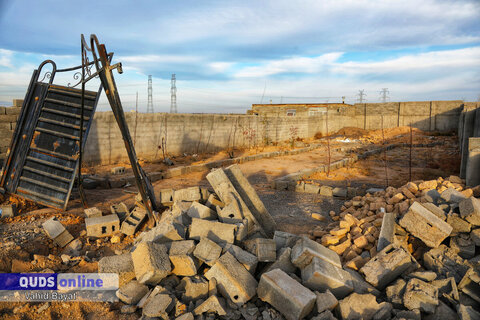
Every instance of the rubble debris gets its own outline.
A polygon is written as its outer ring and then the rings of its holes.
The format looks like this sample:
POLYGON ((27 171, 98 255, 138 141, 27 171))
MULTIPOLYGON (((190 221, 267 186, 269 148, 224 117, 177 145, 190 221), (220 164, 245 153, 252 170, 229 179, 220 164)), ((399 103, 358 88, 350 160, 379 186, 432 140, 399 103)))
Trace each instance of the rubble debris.
POLYGON ((317 296, 316 302, 317 308, 318 313, 321 313, 326 310, 332 310, 338 305, 338 301, 336 297, 327 289, 324 293, 315 292, 317 296))
POLYGON ((64 247, 70 242, 74 239, 72 235, 66 229, 55 217, 53 217, 43 223, 42 226, 48 236, 60 247, 64 247))
POLYGON ((141 283, 146 284, 153 285, 157 284, 171 272, 171 266, 169 257, 167 253, 167 249, 164 245, 151 242, 140 242, 132 253, 132 259, 137 280, 141 283))
POLYGON ((341 318, 345 320, 366 319, 373 319, 376 313, 382 309, 383 304, 387 304, 385 302, 378 304, 374 295, 370 294, 363 294, 353 293, 344 299, 339 301, 339 311, 341 318))
POLYGON ((119 285, 121 286, 126 283, 135 278, 135 272, 131 253, 129 252, 123 254, 111 256, 102 257, 98 262, 98 273, 117 273, 119 276, 119 285))
POLYGON ((127 216, 129 212, 128 208, 125 203, 121 202, 120 203, 111 205, 110 208, 112 214, 116 214, 119 217, 120 221, 124 221, 127 216))
POLYGON ((468 221, 471 224, 476 226, 480 226, 480 200, 472 197, 461 201, 460 200, 459 207, 461 217, 468 221))
POLYGON ((110 170, 111 174, 116 175, 124 174, 125 172, 125 167, 121 166, 117 167, 115 167, 110 170))
POLYGON ((16 215, 17 211, 16 204, 14 203, 6 205, 1 205, 0 208, 0 218, 10 217, 14 217, 16 215))
POLYGON ((169 252, 169 258, 173 266, 172 273, 179 276, 193 276, 197 274, 197 269, 199 265, 198 261, 193 255, 196 249, 195 244, 193 240, 186 240, 184 241, 178 241, 172 242, 169 252))
POLYGON ((87 218, 100 217, 102 216, 102 211, 96 207, 92 207, 84 209, 84 212, 87 218))
MULTIPOLYGON (((145 219, 147 215, 147 212, 145 208, 140 208, 142 207, 136 206, 130 213, 126 214, 124 221, 122 222, 120 231, 124 234, 127 235, 133 235, 138 229, 140 225, 145 219)), ((112 211, 113 213, 113 208, 112 211)), ((118 211, 117 209, 116 212, 118 211)))
POLYGON ((406 308, 410 310, 418 309, 422 312, 429 313, 433 313, 438 305, 438 289, 432 285, 417 278, 413 278, 409 280, 406 286, 405 291, 403 298, 403 303, 406 308))
POLYGON ((235 239, 235 233, 237 229, 237 225, 228 224, 219 222, 215 220, 207 220, 192 218, 192 222, 190 226, 190 235, 189 239, 198 240, 203 237, 207 238, 215 242, 220 243, 234 243, 235 239))
POLYGON ((142 284, 135 280, 133 280, 128 283, 122 286, 117 290, 116 295, 121 301, 127 304, 134 304, 138 303, 143 296, 149 291, 146 285, 142 284))

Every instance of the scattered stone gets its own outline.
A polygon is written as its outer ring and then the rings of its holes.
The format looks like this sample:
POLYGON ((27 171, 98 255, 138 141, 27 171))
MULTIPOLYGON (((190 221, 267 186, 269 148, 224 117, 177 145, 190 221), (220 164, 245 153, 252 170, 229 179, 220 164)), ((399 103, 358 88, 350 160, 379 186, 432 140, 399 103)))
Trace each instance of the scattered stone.
POLYGON ((159 317, 165 320, 169 319, 168 313, 173 306, 172 302, 172 298, 167 294, 157 294, 149 299, 143 308, 143 315, 150 317, 159 317))
POLYGON ((460 214, 462 218, 463 218, 473 225, 478 226, 480 226, 480 200, 472 197, 467 199, 460 201, 459 206, 460 214))
POLYGON ((171 264, 167 253, 167 249, 164 245, 151 242, 143 242, 138 244, 136 248, 132 253, 132 258, 136 277, 139 282, 144 284, 155 285, 157 284, 171 272, 171 264))
POLYGON ((458 203, 466 198, 462 193, 451 187, 441 193, 441 198, 447 202, 452 203, 458 203))
POLYGON ((138 303, 149 291, 146 285, 142 284, 135 280, 133 280, 128 283, 122 286, 117 290, 116 295, 120 300, 126 304, 131 304, 133 305, 138 303))
POLYGON ((205 313, 215 313, 221 316, 223 316, 227 314, 227 312, 225 308, 225 305, 222 298, 218 298, 216 295, 212 295, 206 300, 204 302, 194 309, 193 314, 195 315, 199 315, 205 313))
POLYGON ((311 263, 301 270, 302 281, 305 286, 310 289, 320 291, 330 290, 337 298, 343 298, 351 292, 353 291, 353 283, 350 274, 344 270, 328 262, 317 257, 313 257, 311 263))
POLYGON ((56 218, 57 217, 53 217, 43 223, 42 226, 46 233, 58 246, 63 247, 73 240, 73 237, 66 229, 56 218))
POLYGON ((187 277, 183 278, 181 282, 181 286, 185 288, 185 292, 183 296, 182 295, 182 300, 186 302, 194 301, 200 299, 206 299, 209 295, 209 283, 204 278, 197 276, 192 277, 187 277))
POLYGON ((364 320, 372 319, 377 311, 379 311, 381 307, 377 302, 375 296, 371 294, 361 294, 353 293, 347 297, 339 302, 339 312, 342 319, 347 320, 366 319, 364 320))
POLYGON ((418 309, 423 312, 428 313, 433 313, 438 305, 438 290, 434 286, 416 278, 411 278, 407 284, 403 298, 403 302, 405 307, 410 310, 418 309))
POLYGON ((196 258, 192 255, 195 249, 195 244, 193 240, 186 240, 182 241, 178 241, 172 242, 169 253, 169 257, 173 267, 172 273, 179 276, 193 276, 197 274, 198 262, 196 258))
POLYGON ((324 293, 320 293, 316 292, 317 297, 316 301, 317 309, 318 313, 321 313, 326 310, 332 310, 338 305, 338 301, 336 297, 327 289, 324 293))
POLYGON ((217 261, 220 256, 222 252, 222 248, 218 244, 207 238, 202 237, 193 252, 194 256, 206 264, 212 266, 217 261))

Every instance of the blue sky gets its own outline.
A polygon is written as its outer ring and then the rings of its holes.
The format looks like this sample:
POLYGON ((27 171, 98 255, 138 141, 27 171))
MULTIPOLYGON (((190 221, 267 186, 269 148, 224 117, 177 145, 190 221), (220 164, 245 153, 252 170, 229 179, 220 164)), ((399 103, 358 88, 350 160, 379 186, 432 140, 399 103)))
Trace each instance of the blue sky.
MULTIPOLYGON (((356 102, 358 90, 365 89, 367 102, 379 102, 381 88, 389 88, 391 101, 462 99, 476 102, 480 96, 480 1, 401 0, 350 0, 192 1, 116 1, 0 0, 0 105, 10 105, 13 98, 23 98, 33 70, 45 59, 54 59, 60 69, 80 64, 80 34, 95 33, 108 50, 115 52, 114 62, 122 62, 124 74, 115 76, 125 111, 134 109, 136 91, 139 96, 139 111, 146 111, 148 74, 153 76, 153 99, 155 112, 168 112, 170 107, 170 76, 176 72, 178 112, 222 112, 243 113, 254 103, 267 102, 339 102, 344 95, 348 104, 356 102)), ((99 104, 99 110, 110 109, 103 96, 99 104)), ((72 80, 59 78, 59 84, 66 84, 72 80)))

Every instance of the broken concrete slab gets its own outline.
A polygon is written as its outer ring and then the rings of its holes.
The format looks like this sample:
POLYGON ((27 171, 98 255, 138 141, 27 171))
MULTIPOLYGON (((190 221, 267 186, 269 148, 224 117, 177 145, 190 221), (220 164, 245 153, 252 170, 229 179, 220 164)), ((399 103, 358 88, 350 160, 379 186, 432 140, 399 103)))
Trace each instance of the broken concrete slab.
MULTIPOLYGON (((251 274, 254 274, 256 267, 258 263, 258 260, 256 256, 250 253, 235 245, 230 244, 226 244, 224 247, 224 252, 228 252, 232 254, 251 274)), ((288 256, 289 261, 290 260, 290 256, 288 256)))
POLYGON ((428 313, 433 313, 438 305, 438 289, 432 285, 417 278, 413 278, 408 281, 403 298, 403 303, 406 308, 410 310, 418 309, 423 312, 428 313))
POLYGON ((237 225, 228 224, 219 222, 215 220, 205 220, 194 218, 192 218, 192 222, 190 226, 190 238, 198 241, 203 237, 209 238, 211 240, 217 243, 234 243, 235 239, 235 232, 237 229, 237 225))
POLYGON ((463 194, 452 187, 450 187, 442 192, 441 194, 441 198, 447 202, 452 203, 458 203, 467 198, 463 194))
POLYGON ((174 200, 173 201, 174 190, 172 189, 160 189, 160 194, 159 199, 160 197, 160 202, 164 205, 169 205, 173 204, 174 200))
POLYGON ((208 207, 199 203, 195 200, 191 205, 187 212, 187 215, 192 218, 196 218, 209 220, 213 220, 217 219, 217 215, 215 211, 212 210, 208 207))
POLYGON ((216 243, 208 238, 202 237, 193 252, 194 256, 206 264, 212 266, 217 261, 220 256, 222 252, 222 248, 216 243))
POLYGON ((424 265, 427 269, 431 270, 444 277, 454 277, 456 282, 460 282, 470 267, 469 266, 464 259, 457 255, 454 251, 442 244, 438 248, 434 248, 425 253, 423 257, 424 265))
POLYGON ((117 273, 119 276, 119 286, 121 286, 135 278, 135 273, 131 253, 130 252, 119 255, 109 256, 103 257, 99 260, 98 265, 98 273, 117 273))
POLYGON ((183 286, 185 290, 184 294, 182 296, 182 301, 188 302, 207 298, 209 294, 209 283, 203 277, 197 276, 192 277, 184 277, 181 282, 181 286, 183 286))
POLYGON ((120 221, 123 221, 127 216, 129 212, 128 208, 125 203, 121 202, 120 203, 111 205, 110 208, 112 214, 116 214, 119 217, 120 221))
POLYGON ((459 236, 451 237, 450 240, 450 248, 453 252, 457 253, 460 257, 466 259, 470 259, 474 257, 475 256, 475 252, 476 250, 474 241, 464 234, 460 234, 459 236))
POLYGON ((385 291, 388 301, 392 303, 392 305, 396 308, 402 308, 403 306, 403 297, 407 283, 404 279, 400 278, 399 278, 391 285, 387 287, 386 287, 385 291))
POLYGON ((276 231, 275 230, 273 239, 275 242, 277 251, 280 251, 281 248, 288 247, 293 248, 293 247, 300 237, 300 236, 286 232, 280 231, 276 231))
POLYGON ((364 319, 365 320, 372 319, 377 311, 381 310, 381 305, 377 303, 375 296, 370 294, 361 294, 353 293, 347 297, 339 302, 338 310, 341 317, 341 319, 348 320, 364 319))
POLYGON ((276 261, 266 266, 264 270, 263 269, 263 273, 268 272, 275 269, 280 269, 288 274, 289 273, 293 273, 296 271, 296 267, 292 264, 291 259, 291 248, 287 247, 288 248, 282 248, 278 256, 276 261))
POLYGON ((480 313, 470 306, 462 305, 464 304, 461 304, 457 305, 457 313, 460 319, 463 320, 480 320, 480 313))
POLYGON ((324 293, 314 292, 317 296, 316 302, 317 308, 317 312, 320 313, 327 310, 332 310, 338 305, 338 301, 336 297, 327 289, 324 293))
POLYGON ((56 218, 57 217, 52 217, 43 223, 42 226, 48 236, 60 247, 64 247, 73 240, 73 236, 66 229, 56 218))
POLYGON ((444 221, 446 220, 446 216, 445 211, 434 204, 432 203, 428 203, 421 203, 421 205, 434 214, 439 218, 444 221))
POLYGON ((479 271, 471 268, 466 273, 458 285, 458 289, 464 293, 470 296, 470 297, 478 302, 480 302, 480 275, 479 271))
POLYGON ((110 214, 110 215, 98 217, 86 218, 85 223, 87 234, 87 236, 96 237, 101 237, 112 236, 116 232, 120 231, 120 222, 118 216, 114 214, 110 214))
POLYGON ((450 235, 454 235, 460 233, 467 233, 471 231, 471 224, 459 217, 458 215, 454 214, 449 214, 446 221, 452 228, 452 234, 450 235))
POLYGON ((215 208, 218 207, 222 208, 226 205, 222 202, 221 202, 215 194, 210 194, 205 204, 208 207, 213 210, 217 209, 215 208))
POLYGON ((384 213, 383 219, 377 246, 377 250, 378 252, 384 249, 385 247, 394 242, 395 228, 395 214, 393 213, 384 213))
POLYGON ((100 217, 102 216, 102 211, 96 207, 91 207, 83 210, 87 218, 100 217))
POLYGON ((140 242, 132 253, 132 258, 134 266, 136 277, 139 282, 144 284, 155 285, 157 284, 171 272, 171 266, 169 257, 167 253, 167 249, 165 245, 149 242, 140 242))
POLYGON ((259 238, 255 238, 244 242, 244 244, 247 250, 256 255, 259 262, 272 262, 276 260, 276 242, 272 239, 259 238))
POLYGON ((395 244, 391 244, 383 249, 360 269, 360 272, 365 276, 365 280, 378 289, 382 290, 390 283, 395 280, 398 276, 407 271, 412 271, 418 268, 419 265, 406 249, 395 244))
POLYGON ((149 291, 146 285, 142 284, 135 280, 133 280, 122 286, 117 290, 116 295, 120 300, 126 304, 135 304, 139 302, 149 291))
POLYGON ((168 312, 173 308, 172 299, 168 294, 157 294, 154 296, 149 298, 142 310, 143 315, 148 317, 155 318, 155 317, 160 318, 167 320, 169 319, 168 312))
POLYGON ((173 267, 172 273, 179 276, 193 276, 197 274, 197 269, 199 265, 198 261, 193 255, 195 248, 195 244, 193 240, 186 240, 182 241, 178 241, 172 242, 170 248, 169 253, 169 257, 173 267))
POLYGON ((233 165, 225 168, 225 173, 243 200, 265 232, 268 237, 273 237, 276 227, 276 222, 272 217, 255 191, 255 190, 241 171, 237 165, 233 165))
POLYGON ((460 201, 459 206, 460 214, 462 218, 466 220, 473 225, 478 226, 480 226, 480 200, 473 197, 460 201))
POLYGON ((459 295, 457 286, 454 277, 449 277, 449 278, 431 281, 433 282, 430 283, 438 289, 438 296, 441 297, 445 295, 447 295, 451 297, 457 301, 459 300, 459 295))
POLYGON ((228 252, 225 252, 217 261, 212 268, 205 273, 207 279, 215 278, 217 282, 217 287, 220 293, 227 298, 228 298, 237 305, 242 305, 253 297, 255 294, 258 283, 248 271, 228 252))
POLYGON ((316 300, 316 295, 312 292, 293 279, 280 269, 276 269, 266 273, 261 276, 257 291, 258 297, 263 301, 268 303, 274 307, 284 315, 286 319, 293 320, 303 319, 306 316, 312 311, 316 300))
POLYGON ((311 263, 313 257, 317 257, 326 261, 340 268, 342 267, 341 263, 340 258, 337 253, 327 248, 316 242, 305 237, 301 237, 296 243, 292 249, 292 253, 291 257, 292 263, 296 266, 301 269, 305 267, 311 263))
POLYGON ((193 187, 191 187, 178 190, 175 190, 174 194, 173 195, 173 201, 200 201, 202 198, 200 188, 197 186, 193 187))
POLYGON ((450 308, 450 307, 440 300, 437 301, 440 303, 436 306, 435 310, 432 314, 428 314, 423 318, 426 320, 454 320, 458 319, 458 316, 456 312, 450 308))
POLYGON ((126 235, 133 235, 138 229, 140 225, 145 219, 147 215, 147 212, 145 208, 140 208, 142 207, 136 206, 131 212, 127 214, 123 222, 122 223, 120 231, 126 235))
POLYGON ((453 229, 450 225, 439 218, 419 203, 415 201, 411 206, 408 211, 399 222, 399 224, 416 237, 423 241, 428 247, 438 247, 443 240, 450 235, 453 229))
POLYGON ((339 299, 344 297, 353 291, 353 283, 350 274, 344 270, 328 262, 317 257, 313 257, 310 264, 301 270, 302 282, 306 287, 312 290, 322 291, 329 290, 339 299))
POLYGON ((146 232, 141 233, 137 238, 135 242, 137 243, 142 242, 149 242, 164 243, 174 241, 185 240, 185 227, 181 224, 177 222, 170 220, 164 220, 152 229, 146 232))

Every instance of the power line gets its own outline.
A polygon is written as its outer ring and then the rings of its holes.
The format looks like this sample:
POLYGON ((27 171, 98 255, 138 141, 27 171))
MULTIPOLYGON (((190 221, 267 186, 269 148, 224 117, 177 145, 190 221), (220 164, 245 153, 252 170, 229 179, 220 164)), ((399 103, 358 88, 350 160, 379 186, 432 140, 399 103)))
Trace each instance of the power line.
POLYGON ((176 85, 176 75, 174 74, 172 74, 171 81, 171 102, 170 113, 177 113, 176 92, 177 92, 176 85))
POLYGON ((382 90, 380 92, 381 99, 383 103, 386 103, 387 99, 388 99, 390 98, 386 95, 389 93, 388 88, 382 88, 382 90))
POLYGON ((358 98, 359 103, 363 103, 366 99, 363 98, 366 96, 366 95, 364 91, 364 89, 358 91, 360 92, 356 95, 359 96, 359 100, 358 98))
POLYGON ((153 107, 152 90, 152 77, 150 74, 148 77, 148 98, 147 109, 147 113, 153 113, 154 111, 153 107))

